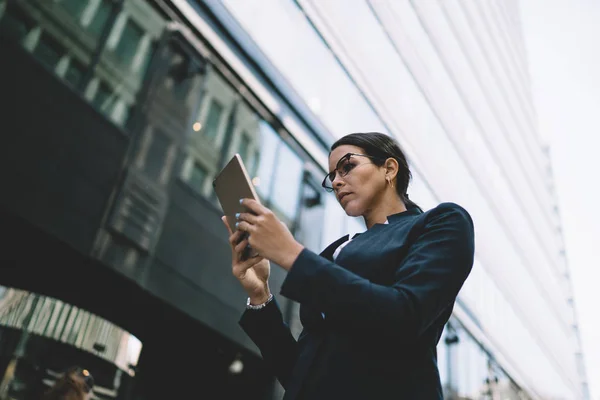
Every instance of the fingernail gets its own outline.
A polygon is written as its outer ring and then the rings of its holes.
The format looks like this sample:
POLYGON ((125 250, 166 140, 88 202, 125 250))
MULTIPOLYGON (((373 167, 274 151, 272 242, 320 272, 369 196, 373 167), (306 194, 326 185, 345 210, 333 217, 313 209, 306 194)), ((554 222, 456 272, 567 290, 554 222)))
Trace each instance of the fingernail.
POLYGON ((241 199, 239 201, 241 205, 243 203, 243 199, 241 199))
POLYGON ((239 222, 236 222, 235 227, 238 228, 239 226, 239 222))
POLYGON ((240 215, 240 213, 236 213, 235 216, 236 219, 239 219, 240 215))

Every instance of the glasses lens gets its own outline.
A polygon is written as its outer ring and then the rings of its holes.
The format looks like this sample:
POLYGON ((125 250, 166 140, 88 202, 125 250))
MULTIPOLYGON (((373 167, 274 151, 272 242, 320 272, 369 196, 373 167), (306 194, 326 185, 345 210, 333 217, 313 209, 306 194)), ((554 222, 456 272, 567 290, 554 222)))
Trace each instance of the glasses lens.
POLYGON ((336 166, 336 169, 328 174, 326 176, 321 185, 328 191, 333 191, 333 181, 338 173, 342 177, 347 176, 348 170, 346 167, 350 159, 353 154, 352 153, 348 153, 339 160, 336 166))
POLYGON ((325 190, 330 191, 334 190, 333 189, 332 185, 331 174, 327 174, 322 182, 322 186, 325 190))

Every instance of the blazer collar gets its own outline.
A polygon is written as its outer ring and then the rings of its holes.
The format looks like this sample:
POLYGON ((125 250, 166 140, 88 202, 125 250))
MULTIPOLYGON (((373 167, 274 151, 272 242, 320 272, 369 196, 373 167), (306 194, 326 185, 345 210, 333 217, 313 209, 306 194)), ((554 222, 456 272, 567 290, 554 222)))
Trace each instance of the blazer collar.
POLYGON ((332 243, 320 253, 320 256, 330 260, 333 260, 333 255, 335 251, 341 244, 345 242, 349 239, 349 235, 347 234, 339 239, 332 243))
POLYGON ((389 223, 392 223, 404 218, 421 214, 422 213, 418 208, 414 207, 399 213, 393 214, 387 217, 389 223))
MULTIPOLYGON (((332 261, 334 252, 341 244, 345 242, 349 239, 349 234, 344 235, 344 236, 332 243, 320 253, 320 257, 321 256, 332 261)), ((412 208, 408 210, 400 213, 399 213, 388 216, 388 220, 390 224, 407 217, 421 214, 421 211, 417 208, 412 208)), ((379 225, 384 225, 383 223, 379 225)), ((360 234, 354 236, 361 235, 360 234)))

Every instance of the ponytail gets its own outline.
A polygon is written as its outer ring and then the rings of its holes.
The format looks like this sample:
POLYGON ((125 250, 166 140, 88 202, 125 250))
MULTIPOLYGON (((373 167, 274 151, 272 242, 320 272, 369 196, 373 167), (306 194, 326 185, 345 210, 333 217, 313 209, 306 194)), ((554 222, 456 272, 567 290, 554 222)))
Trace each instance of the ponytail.
POLYGON ((408 210, 416 208, 417 209, 422 213, 423 211, 420 206, 419 207, 416 203, 409 199, 409 197, 407 193, 405 193, 402 195, 402 199, 407 209, 408 210))

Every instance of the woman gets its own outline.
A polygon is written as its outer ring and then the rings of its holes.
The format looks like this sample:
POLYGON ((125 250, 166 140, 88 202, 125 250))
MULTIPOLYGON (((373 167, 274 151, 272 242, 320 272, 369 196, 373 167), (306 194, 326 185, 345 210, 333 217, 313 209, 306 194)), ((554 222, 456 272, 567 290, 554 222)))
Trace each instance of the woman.
POLYGON ((379 133, 358 133, 345 136, 333 144, 329 157, 329 173, 323 182, 325 189, 333 191, 348 216, 363 216, 368 231, 351 239, 346 236, 336 241, 318 255, 304 248, 270 210, 250 199, 240 201, 250 212, 239 214, 236 233, 229 231, 233 260, 233 272, 249 296, 247 309, 240 321, 241 326, 260 349, 265 360, 286 390, 285 400, 388 399, 443 399, 437 366, 436 347, 445 324, 450 317, 455 299, 473 264, 474 250, 474 234, 472 221, 468 213, 458 205, 446 202, 425 213, 407 197, 407 189, 411 175, 405 156, 394 139, 379 133), (293 338, 269 289, 270 260, 289 272, 281 288, 281 294, 301 304, 300 317, 304 328, 298 340, 293 338), (249 244, 260 256, 243 261, 240 253, 249 244), (238 243, 244 231, 250 236, 238 243))
POLYGON ((88 370, 77 367, 71 367, 65 371, 65 372, 44 395, 43 400, 89 400, 92 396, 92 391, 94 384, 94 379, 88 370))

